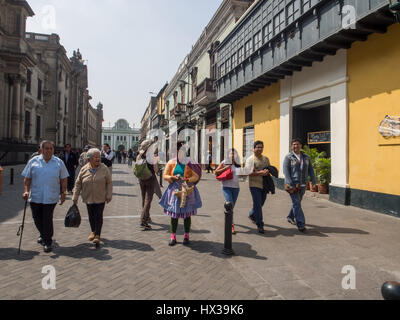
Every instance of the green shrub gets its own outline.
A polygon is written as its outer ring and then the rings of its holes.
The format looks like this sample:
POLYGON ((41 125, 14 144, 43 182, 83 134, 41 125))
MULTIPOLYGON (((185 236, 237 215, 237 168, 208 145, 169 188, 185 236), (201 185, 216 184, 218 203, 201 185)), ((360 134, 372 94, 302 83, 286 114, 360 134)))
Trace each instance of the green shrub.
POLYGON ((315 169, 318 182, 323 185, 329 185, 331 181, 331 158, 318 158, 316 161, 315 169))

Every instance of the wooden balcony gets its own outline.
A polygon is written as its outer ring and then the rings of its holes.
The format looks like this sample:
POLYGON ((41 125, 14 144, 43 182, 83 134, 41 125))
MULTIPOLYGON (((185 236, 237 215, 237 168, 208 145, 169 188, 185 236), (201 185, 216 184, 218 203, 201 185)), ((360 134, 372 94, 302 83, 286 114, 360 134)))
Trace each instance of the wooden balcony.
POLYGON ((210 104, 215 102, 217 99, 216 91, 215 89, 214 82, 211 78, 206 78, 203 82, 198 85, 196 89, 196 95, 195 104, 199 105, 200 106, 206 106, 210 104))

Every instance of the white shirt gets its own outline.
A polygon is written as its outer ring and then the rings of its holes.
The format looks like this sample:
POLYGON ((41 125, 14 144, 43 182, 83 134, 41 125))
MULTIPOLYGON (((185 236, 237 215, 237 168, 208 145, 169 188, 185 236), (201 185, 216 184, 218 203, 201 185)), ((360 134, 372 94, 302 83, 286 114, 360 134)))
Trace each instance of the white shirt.
MULTIPOLYGON (((223 181, 222 182, 223 187, 235 188, 236 189, 240 188, 239 183, 239 178, 240 168, 238 168, 234 165, 232 165, 231 168, 233 172, 233 179, 229 180, 223 181)), ((225 161, 221 162, 225 165, 225 161)))
POLYGON ((58 158, 53 156, 47 164, 42 155, 34 157, 30 160, 22 173, 22 176, 27 179, 32 179, 29 201, 30 202, 41 204, 55 204, 58 202, 61 191, 60 180, 70 177, 63 161, 58 158))
POLYGON ((298 155, 297 154, 293 152, 293 153, 296 157, 300 163, 301 169, 302 170, 303 170, 304 160, 303 162, 303 157, 301 157, 301 155, 302 154, 298 155))

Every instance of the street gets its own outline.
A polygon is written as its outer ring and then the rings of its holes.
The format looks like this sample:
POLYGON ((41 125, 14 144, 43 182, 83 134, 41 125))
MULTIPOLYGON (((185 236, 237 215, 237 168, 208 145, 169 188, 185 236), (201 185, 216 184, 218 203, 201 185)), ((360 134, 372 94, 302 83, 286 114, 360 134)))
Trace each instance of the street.
POLYGON ((179 222, 177 239, 178 243, 175 247, 169 247, 169 218, 163 214, 156 197, 153 201, 151 212, 153 231, 143 231, 139 228, 141 205, 140 189, 130 167, 116 164, 113 173, 114 196, 112 201, 105 209, 102 239, 103 243, 98 250, 86 240, 90 232, 86 208, 83 202, 78 203, 83 220, 79 229, 65 229, 64 217, 72 203, 71 195, 63 206, 57 205, 54 216, 55 240, 53 253, 46 254, 36 242, 38 233, 33 223, 30 208, 27 212, 21 255, 17 255, 18 241, 16 233, 22 220, 23 209, 21 168, 16 170, 15 184, 9 187, 6 168, 2 195, 0 201, 0 299, 105 299, 109 300, 120 299, 164 299, 168 300, 197 299, 253 300, 258 299, 382 299, 380 288, 385 281, 400 280, 400 252, 398 248, 400 223, 398 218, 353 207, 347 207, 330 202, 324 198, 307 194, 303 202, 308 230, 308 234, 303 234, 285 220, 291 204, 287 193, 277 190, 277 195, 269 195, 264 209, 265 235, 258 234, 256 228, 247 217, 252 203, 247 183, 241 181, 241 191, 234 215, 237 234, 233 236, 234 257, 227 257, 222 254, 224 235, 224 203, 220 184, 213 175, 204 173, 202 181, 198 185, 204 206, 192 220, 191 245, 183 246, 183 220, 179 222), (42 279, 47 275, 41 271, 44 266, 54 266, 56 273, 56 289, 42 289, 42 279), (355 289, 343 289, 343 278, 349 273, 341 270, 346 266, 353 266, 355 271, 355 289))

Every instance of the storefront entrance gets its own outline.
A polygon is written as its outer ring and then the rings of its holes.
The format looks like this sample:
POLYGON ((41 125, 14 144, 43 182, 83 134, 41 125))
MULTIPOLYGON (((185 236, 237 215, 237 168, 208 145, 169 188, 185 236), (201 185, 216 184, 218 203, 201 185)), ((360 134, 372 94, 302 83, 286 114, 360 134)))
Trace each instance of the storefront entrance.
POLYGON ((292 138, 299 138, 303 141, 304 145, 307 145, 311 148, 317 148, 318 152, 326 151, 327 157, 331 157, 331 142, 330 111, 330 102, 328 98, 323 100, 299 106, 293 108, 293 133, 292 138))

